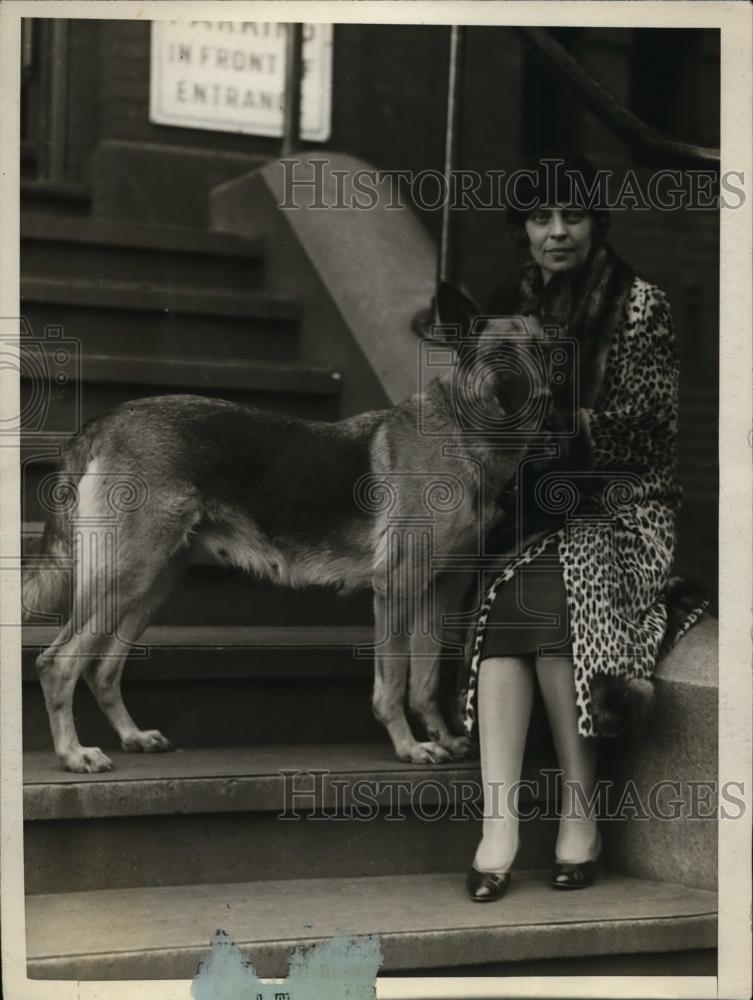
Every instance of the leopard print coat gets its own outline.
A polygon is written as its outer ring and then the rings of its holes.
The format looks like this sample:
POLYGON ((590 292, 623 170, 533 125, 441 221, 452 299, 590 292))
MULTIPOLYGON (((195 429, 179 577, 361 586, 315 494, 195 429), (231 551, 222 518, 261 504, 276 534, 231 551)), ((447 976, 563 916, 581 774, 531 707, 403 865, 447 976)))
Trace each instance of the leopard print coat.
MULTIPOLYGON (((581 427, 590 441, 593 460, 588 498, 565 514, 563 526, 540 537, 509 560, 487 591, 475 625, 463 697, 463 726, 468 733, 475 736, 477 683, 487 617, 498 589, 543 551, 556 551, 562 565, 570 618, 579 733, 585 737, 607 735, 594 708, 594 682, 606 675, 633 679, 650 678, 666 636, 668 616, 667 594, 675 540, 676 515, 680 494, 676 481, 674 453, 678 414, 678 361, 669 305, 662 290, 636 277, 627 290, 622 319, 618 319, 604 362, 602 386, 593 407, 580 409, 581 427)), ((577 490, 562 491, 562 478, 553 477, 549 485, 550 503, 566 505, 577 490)), ((677 637, 695 620, 691 614, 677 632, 677 637)), ((693 610, 696 619, 702 609, 693 610)))

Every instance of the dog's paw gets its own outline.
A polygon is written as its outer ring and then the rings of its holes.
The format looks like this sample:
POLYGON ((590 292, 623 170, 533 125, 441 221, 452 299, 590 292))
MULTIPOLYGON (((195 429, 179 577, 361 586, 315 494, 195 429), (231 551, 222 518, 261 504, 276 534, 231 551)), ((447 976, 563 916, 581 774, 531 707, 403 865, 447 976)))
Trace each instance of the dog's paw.
POLYGON ((417 742, 409 747, 403 752, 399 754, 400 759, 406 761, 413 763, 422 764, 445 763, 451 760, 452 756, 449 750, 441 746, 437 743, 429 741, 430 742, 417 742))
POLYGON ((471 738, 467 736, 461 736, 459 737, 451 737, 442 744, 451 754, 453 760, 461 760, 469 758, 473 755, 473 750, 471 738))
POLYGON ((166 752, 172 750, 172 746, 169 740, 156 730, 150 730, 148 731, 141 731, 126 739, 121 742, 122 749, 126 752, 138 752, 151 753, 166 752))
POLYGON ((66 770, 77 773, 94 773, 112 770, 113 766, 111 761, 98 747, 81 747, 59 755, 59 759, 66 770))

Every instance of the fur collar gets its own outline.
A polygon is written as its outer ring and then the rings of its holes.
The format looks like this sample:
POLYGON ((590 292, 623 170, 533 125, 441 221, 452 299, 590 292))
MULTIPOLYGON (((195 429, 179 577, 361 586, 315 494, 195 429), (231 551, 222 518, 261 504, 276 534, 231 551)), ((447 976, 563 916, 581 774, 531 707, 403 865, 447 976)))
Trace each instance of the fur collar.
POLYGON ((536 315, 544 325, 559 325, 567 336, 577 340, 579 347, 579 404, 590 408, 596 404, 603 384, 606 356, 623 320, 635 272, 604 242, 594 245, 586 261, 576 272, 558 272, 544 285, 539 266, 532 262, 512 274, 494 297, 490 311, 496 315, 536 315))

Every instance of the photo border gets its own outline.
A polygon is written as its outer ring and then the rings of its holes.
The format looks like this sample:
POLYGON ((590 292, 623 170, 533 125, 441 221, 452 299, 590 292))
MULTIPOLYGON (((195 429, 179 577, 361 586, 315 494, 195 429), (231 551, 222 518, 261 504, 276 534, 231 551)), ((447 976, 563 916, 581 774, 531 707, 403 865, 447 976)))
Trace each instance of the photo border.
MULTIPOLYGON (((581 997, 589 996, 660 997, 749 997, 751 993, 751 641, 751 515, 753 511, 751 484, 752 273, 751 206, 746 210, 720 212, 720 337, 719 680, 719 782, 744 781, 747 809, 743 819, 719 821, 719 977, 473 977, 388 978, 378 980, 378 997, 581 997)), ((164 19, 187 17, 263 20, 490 25, 515 25, 720 28, 721 32, 721 169, 743 170, 750 204, 753 142, 750 99, 753 8, 746 1, 664 0, 660 2, 608 0, 496 0, 465 2, 395 2, 388 0, 287 2, 258 0, 253 5, 226 0, 203 3, 75 0, 5 0, 0 6, 0 125, 5 141, 0 149, 0 226, 5 240, 0 255, 0 317, 19 316, 19 137, 20 18, 164 19)), ((3 983, 7 1000, 23 997, 56 1000, 130 1000, 134 995, 161 1000, 183 1000, 190 996, 190 980, 95 982, 30 980, 26 978, 23 864, 20 629, 4 628, 0 632, 0 863, 3 983)), ((0 449, 0 570, 17 565, 20 557, 18 447, 7 440, 0 449)), ((19 573, 0 572, 0 621, 18 621, 20 602, 19 573)), ((13 371, 0 370, 0 417, 19 412, 19 385, 13 371)))

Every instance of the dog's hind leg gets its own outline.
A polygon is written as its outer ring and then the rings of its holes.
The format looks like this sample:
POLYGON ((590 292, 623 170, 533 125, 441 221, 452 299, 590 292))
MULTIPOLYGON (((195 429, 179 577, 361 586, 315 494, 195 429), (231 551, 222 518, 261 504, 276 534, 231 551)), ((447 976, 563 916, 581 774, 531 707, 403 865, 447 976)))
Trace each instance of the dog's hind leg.
POLYGON ((172 749, 170 742, 157 730, 141 730, 133 720, 123 700, 121 686, 121 679, 131 645, 137 641, 171 589, 174 582, 182 576, 188 561, 187 554, 182 554, 171 562, 159 576, 141 605, 119 622, 116 634, 100 659, 85 668, 83 676, 98 704, 120 739, 122 749, 128 752, 164 752, 172 749))
POLYGON ((118 542, 117 559, 117 626, 106 649, 98 661, 88 665, 84 676, 96 700, 120 739, 122 748, 127 751, 158 752, 170 750, 172 744, 157 730, 141 730, 133 720, 124 703, 121 688, 121 679, 131 644, 137 641, 153 615, 164 601, 175 582, 183 575, 189 560, 186 540, 189 532, 198 520, 198 512, 189 501, 183 502, 169 497, 160 502, 159 495, 150 506, 123 518, 118 542))
POLYGON ((164 569, 185 542, 186 534, 196 519, 196 512, 158 496, 145 508, 118 518, 114 541, 111 523, 96 520, 104 508, 98 501, 96 484, 80 488, 83 512, 77 527, 75 570, 76 578, 72 616, 53 644, 36 661, 48 712, 56 754, 65 768, 74 772, 110 770, 113 764, 97 747, 81 747, 75 728, 72 707, 75 684, 85 669, 94 680, 95 694, 101 696, 126 733, 137 732, 117 692, 125 653, 123 643, 133 639, 142 628, 149 596, 164 569), (114 668, 105 680, 97 681, 94 664, 114 648, 116 652, 114 668))
POLYGON ((172 749, 169 741, 157 730, 140 730, 131 716, 123 700, 121 688, 121 680, 130 646, 143 632, 145 624, 140 615, 134 614, 119 624, 118 635, 99 659, 86 667, 83 676, 100 708, 119 737, 123 749, 127 751, 140 750, 146 752, 166 751, 172 749))
POLYGON ((80 744, 75 727, 72 710, 74 689, 80 675, 90 661, 108 645, 109 637, 97 634, 90 619, 83 620, 79 629, 72 618, 63 628, 51 646, 38 657, 36 663, 50 724, 56 754, 65 769, 76 772, 98 772, 112 769, 112 762, 98 747, 84 747, 80 744))
POLYGON ((79 517, 71 527, 71 550, 73 554, 74 580, 71 615, 48 649, 39 654, 36 664, 46 706, 56 755, 65 769, 76 772, 97 772, 112 769, 111 760, 97 747, 83 747, 78 740, 73 715, 73 698, 76 683, 87 666, 105 652, 110 643, 114 624, 113 595, 116 589, 113 534, 111 524, 104 524, 99 485, 94 476, 84 476, 79 485, 79 517))
POLYGON ((429 739, 455 759, 461 759, 468 756, 470 751, 470 739, 465 736, 453 736, 449 731, 438 707, 437 696, 441 650, 442 646, 441 631, 447 603, 447 587, 437 585, 429 588, 416 600, 416 612, 412 628, 409 691, 409 704, 411 711, 423 725, 429 739))

